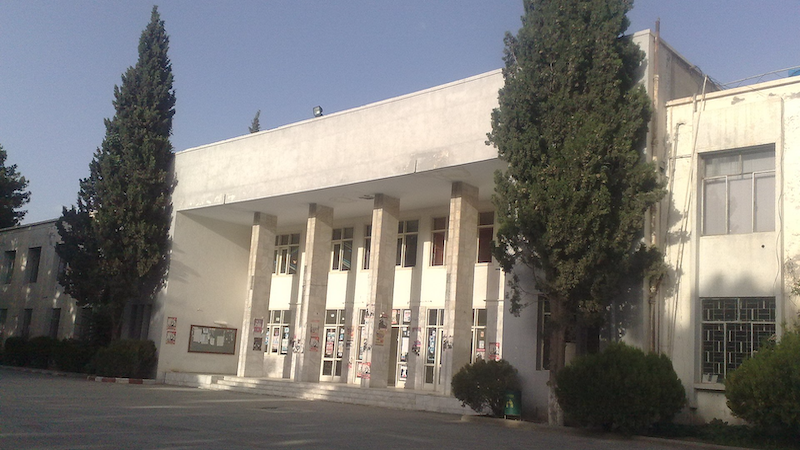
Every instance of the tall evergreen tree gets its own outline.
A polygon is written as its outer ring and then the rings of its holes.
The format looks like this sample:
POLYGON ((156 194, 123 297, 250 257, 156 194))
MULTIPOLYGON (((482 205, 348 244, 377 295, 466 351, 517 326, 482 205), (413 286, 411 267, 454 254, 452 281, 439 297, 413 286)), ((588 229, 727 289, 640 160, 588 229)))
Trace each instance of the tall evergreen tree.
MULTIPOLYGON (((498 224, 496 256, 507 273, 518 265, 527 266, 541 297, 550 302, 551 320, 548 332, 550 344, 550 423, 561 423, 563 418, 554 396, 555 376, 565 363, 565 331, 582 321, 597 320, 628 274, 642 271, 637 257, 654 254, 640 245, 645 211, 663 195, 653 167, 643 161, 650 102, 643 88, 637 84, 637 71, 643 58, 641 50, 624 34, 629 24, 626 14, 632 6, 631 0, 526 0, 522 26, 517 35, 506 34, 504 85, 499 94, 499 107, 493 111, 490 141, 497 147, 500 158, 509 163, 506 171, 496 174, 496 201, 498 224)), ((513 313, 520 310, 520 279, 512 275, 515 291, 511 307, 513 313)))
POLYGON ((30 192, 26 190, 29 182, 17 172, 17 165, 6 166, 7 153, 0 144, 0 228, 5 228, 18 225, 28 211, 20 210, 23 205, 29 202, 30 198, 30 192))
POLYGON ((170 176, 173 157, 170 139, 175 101, 171 63, 167 55, 169 40, 157 10, 154 6, 150 22, 143 32, 139 42, 137 63, 122 75, 122 84, 114 88, 115 117, 105 120, 106 136, 90 164, 90 176, 82 181, 77 208, 65 209, 58 226, 63 242, 58 252, 67 263, 67 268, 60 281, 69 293, 85 304, 90 304, 109 315, 113 337, 120 337, 124 307, 130 300, 150 300, 161 287, 166 273, 172 180, 170 176))
POLYGON ((249 128, 249 132, 252 134, 260 131, 260 123, 259 119, 261 110, 258 110, 253 119, 250 127, 249 128))

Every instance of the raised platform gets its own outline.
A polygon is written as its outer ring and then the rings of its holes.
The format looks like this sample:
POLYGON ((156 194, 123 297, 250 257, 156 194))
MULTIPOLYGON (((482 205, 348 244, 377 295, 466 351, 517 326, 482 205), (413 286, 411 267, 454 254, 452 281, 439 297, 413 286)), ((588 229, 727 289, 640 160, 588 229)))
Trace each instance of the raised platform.
POLYGON ((433 393, 391 388, 363 388, 356 386, 338 383, 309 383, 280 379, 252 378, 226 375, 168 372, 164 381, 168 385, 188 386, 214 390, 226 390, 256 394, 365 405, 407 410, 416 410, 463 415, 475 414, 470 408, 462 406, 460 401, 454 398, 433 393))

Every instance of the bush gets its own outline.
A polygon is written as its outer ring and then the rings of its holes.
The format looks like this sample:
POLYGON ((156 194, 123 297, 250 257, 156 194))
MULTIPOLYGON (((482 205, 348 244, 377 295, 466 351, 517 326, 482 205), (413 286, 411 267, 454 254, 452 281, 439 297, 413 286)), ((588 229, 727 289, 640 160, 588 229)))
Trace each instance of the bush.
POLYGON ((764 343, 758 352, 751 358, 745 361, 725 379, 725 392, 727 403, 733 414, 765 430, 775 429, 800 435, 800 331, 796 328, 784 333, 779 343, 772 342, 764 343))
POLYGON ((26 366, 28 360, 27 342, 23 337, 13 336, 6 339, 4 346, 4 363, 7 364, 17 366, 26 366))
POLYGON ((34 368, 41 369, 47 369, 50 367, 55 348, 58 344, 57 340, 47 336, 39 336, 31 339, 27 342, 27 352, 28 358, 27 365, 34 368))
POLYGON ((88 371, 88 366, 97 349, 89 343, 73 339, 65 339, 57 344, 54 350, 53 357, 57 369, 62 371, 84 373, 88 371))
POLYGON ((479 413, 483 413, 488 409, 493 416, 498 417, 504 416, 505 396, 507 390, 519 390, 519 382, 516 369, 505 360, 495 361, 478 360, 473 364, 464 365, 452 378, 452 394, 465 405, 479 413))
POLYGON ((568 419, 584 426, 600 426, 607 430, 616 430, 626 433, 643 430, 659 422, 669 422, 685 403, 685 391, 672 366, 671 362, 665 355, 647 354, 636 348, 620 343, 612 343, 602 353, 580 357, 559 372, 556 378, 557 384, 556 393, 558 400, 568 419))
POLYGON ((149 378, 156 364, 156 349, 153 341, 125 340, 118 340, 110 343, 108 347, 100 348, 95 355, 90 366, 98 376, 132 378, 149 378))

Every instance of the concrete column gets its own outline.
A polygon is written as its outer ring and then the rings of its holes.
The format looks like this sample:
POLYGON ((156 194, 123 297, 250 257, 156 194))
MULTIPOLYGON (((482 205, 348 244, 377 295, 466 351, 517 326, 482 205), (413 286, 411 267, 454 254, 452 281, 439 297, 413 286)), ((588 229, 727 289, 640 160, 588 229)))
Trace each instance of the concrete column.
POLYGON ((249 287, 245 303, 241 337, 239 345, 239 358, 237 372, 237 376, 254 377, 264 377, 264 351, 263 347, 265 328, 268 319, 269 299, 273 268, 273 262, 277 217, 256 212, 253 219, 248 270, 249 287))
POLYGON ((370 377, 360 379, 363 387, 387 388, 388 364, 391 334, 391 317, 396 261, 399 200, 382 194, 376 194, 373 207, 370 264, 371 277, 370 282, 370 299, 367 308, 367 321, 368 341, 364 359, 370 363, 370 377))
POLYGON ((328 277, 330 266, 333 212, 332 208, 312 203, 309 208, 305 245, 305 266, 303 272, 302 302, 298 319, 296 335, 302 339, 296 354, 296 376, 298 381, 313 382, 319 382, 322 351, 328 277))
POLYGON ((477 257, 477 232, 478 214, 477 210, 478 188, 456 181, 452 186, 450 206, 448 235, 446 247, 446 257, 447 277, 445 297, 444 340, 442 356, 441 380, 443 381, 439 389, 444 395, 451 394, 451 381, 453 374, 470 361, 470 352, 474 274, 477 257))

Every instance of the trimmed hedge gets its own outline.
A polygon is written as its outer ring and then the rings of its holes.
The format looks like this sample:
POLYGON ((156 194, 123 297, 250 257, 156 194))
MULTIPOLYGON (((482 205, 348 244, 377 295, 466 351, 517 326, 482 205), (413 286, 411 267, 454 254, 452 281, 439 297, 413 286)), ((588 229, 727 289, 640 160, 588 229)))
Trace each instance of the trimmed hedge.
POLYGON ((23 337, 13 336, 6 339, 4 346, 3 359, 4 364, 23 367, 28 363, 28 359, 27 342, 23 337))
POLYGON ((86 373, 89 371, 89 364, 98 348, 86 342, 73 339, 64 339, 57 345, 53 354, 55 365, 58 370, 69 372, 86 373))
POLYGON ((27 357, 27 366, 39 369, 49 369, 53 360, 53 356, 59 343, 57 340, 47 336, 37 336, 29 340, 26 345, 27 357))
POLYGON ((465 405, 479 413, 484 413, 488 410, 494 417, 502 417, 504 412, 506 390, 519 390, 520 386, 517 371, 511 364, 504 360, 496 361, 487 361, 480 359, 474 363, 465 365, 452 378, 452 394, 465 405))
POLYGON ((763 343, 760 349, 750 358, 744 361, 737 369, 730 373, 725 381, 725 392, 727 403, 733 414, 766 431, 779 430, 800 436, 800 330, 796 329, 785 332, 779 343, 771 342, 763 343))
POLYGON ((156 362, 156 348, 154 342, 149 340, 118 340, 110 343, 108 347, 100 348, 95 355, 91 364, 94 373, 100 376, 130 378, 151 378, 156 362))
POLYGON ((685 391, 670 361, 665 355, 645 354, 642 350, 620 343, 612 343, 601 353, 579 357, 558 373, 556 392, 558 400, 568 419, 582 426, 602 427, 607 430, 616 430, 626 433, 641 431, 659 422, 669 422, 681 409, 685 403, 685 391))

